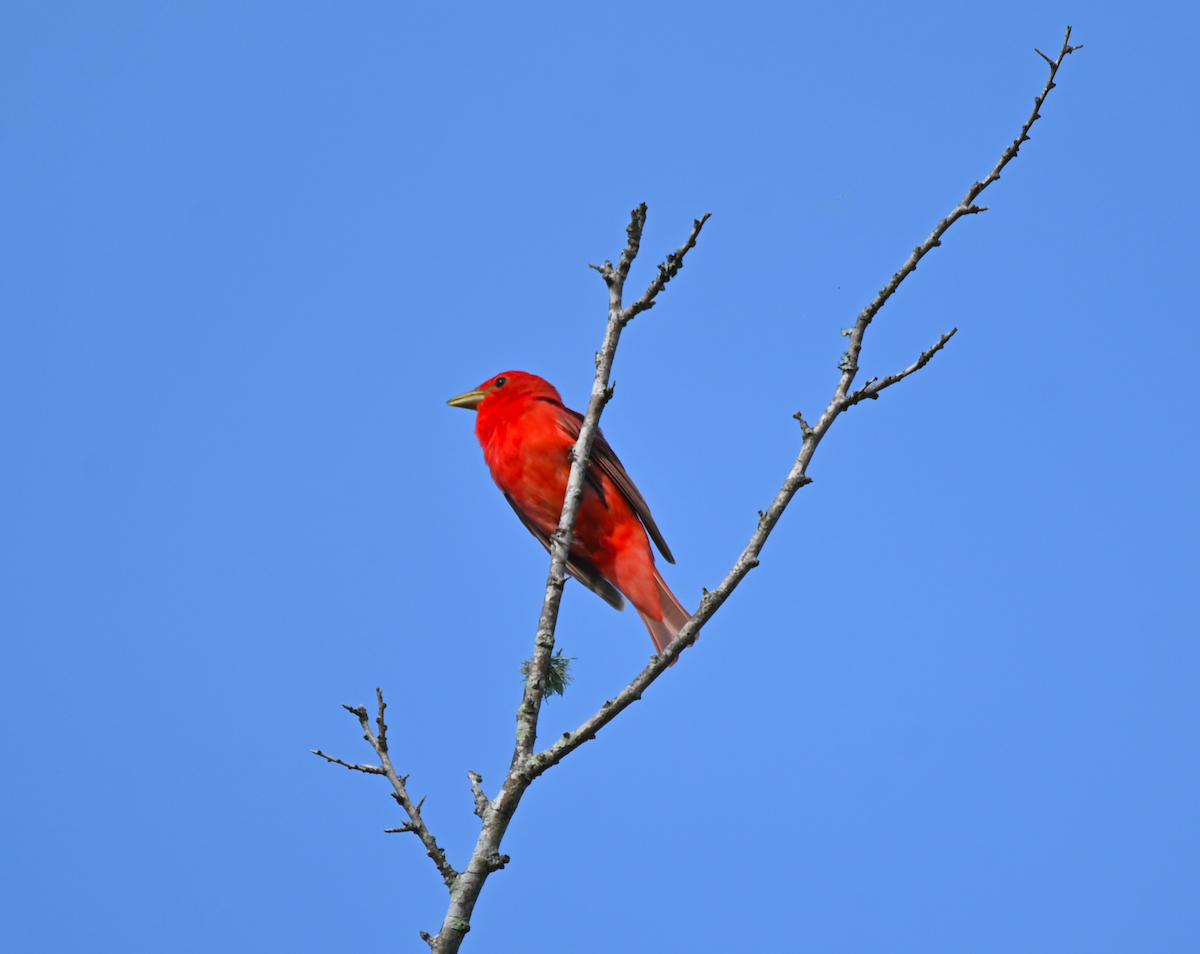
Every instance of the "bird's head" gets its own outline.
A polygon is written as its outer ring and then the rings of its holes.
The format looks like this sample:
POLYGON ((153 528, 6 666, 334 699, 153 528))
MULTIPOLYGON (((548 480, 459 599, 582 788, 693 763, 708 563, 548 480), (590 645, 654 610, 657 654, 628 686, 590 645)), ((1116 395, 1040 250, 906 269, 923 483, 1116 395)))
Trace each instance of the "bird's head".
POLYGON ((562 401, 557 390, 545 380, 536 375, 520 371, 506 371, 491 378, 481 384, 475 389, 456 396, 447 401, 448 405, 477 411, 486 403, 488 408, 517 398, 548 397, 556 401, 562 401))

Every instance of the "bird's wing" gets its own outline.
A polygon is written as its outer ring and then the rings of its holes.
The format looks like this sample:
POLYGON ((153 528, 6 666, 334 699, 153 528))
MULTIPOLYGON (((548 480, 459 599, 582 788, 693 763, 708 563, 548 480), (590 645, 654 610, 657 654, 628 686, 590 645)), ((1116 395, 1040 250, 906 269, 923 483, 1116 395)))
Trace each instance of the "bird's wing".
MULTIPOLYGON (((651 538, 667 562, 674 564, 675 560, 652 516, 647 503, 614 452, 601 433, 597 430, 590 457, 592 464, 612 481, 642 522, 651 538)), ((560 404, 563 414, 560 421, 564 431, 577 440, 584 416, 560 404)), ((600 494, 603 500, 602 488, 600 494)))
MULTIPOLYGON (((615 587, 605 579, 596 566, 584 557, 571 553, 567 560, 567 572, 620 612, 625 609, 625 599, 615 587)), ((522 523, 547 550, 551 550, 549 539, 539 526, 527 516, 509 494, 505 492, 504 496, 522 523)))

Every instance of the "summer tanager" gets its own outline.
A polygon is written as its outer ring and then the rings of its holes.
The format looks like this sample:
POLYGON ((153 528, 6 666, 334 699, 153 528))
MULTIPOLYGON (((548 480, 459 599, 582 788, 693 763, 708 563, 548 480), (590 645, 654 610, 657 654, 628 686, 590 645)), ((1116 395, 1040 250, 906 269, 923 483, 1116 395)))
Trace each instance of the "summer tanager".
MULTIPOLYGON (((493 479, 526 528, 549 550, 549 539, 559 524, 571 463, 569 453, 579 434, 584 416, 564 406, 557 390, 542 378, 525 372, 507 371, 488 380, 475 389, 448 400, 448 405, 477 410, 475 430, 493 479)), ((662 651, 691 616, 666 585, 654 563, 647 532, 667 562, 675 563, 643 497, 600 432, 596 434, 567 564, 567 572, 618 610, 624 610, 623 594, 632 602, 649 631, 657 651, 662 651)))

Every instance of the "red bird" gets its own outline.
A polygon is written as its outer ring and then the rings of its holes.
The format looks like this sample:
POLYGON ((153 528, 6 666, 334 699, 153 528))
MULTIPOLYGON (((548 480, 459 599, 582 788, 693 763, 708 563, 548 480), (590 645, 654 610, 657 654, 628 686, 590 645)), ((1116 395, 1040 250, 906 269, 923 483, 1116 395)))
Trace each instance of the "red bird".
MULTIPOLYGON (((580 432, 584 415, 565 407, 557 390, 540 376, 518 371, 507 371, 488 380, 474 390, 448 400, 448 405, 477 410, 475 430, 493 479, 526 528, 549 550, 549 539, 559 524, 571 465, 569 453, 580 432)), ((657 651, 661 652, 691 616, 670 590, 655 565, 647 533, 668 563, 675 562, 642 496, 600 432, 596 433, 567 565, 567 572, 618 610, 624 610, 623 594, 632 602, 649 631, 657 651)))

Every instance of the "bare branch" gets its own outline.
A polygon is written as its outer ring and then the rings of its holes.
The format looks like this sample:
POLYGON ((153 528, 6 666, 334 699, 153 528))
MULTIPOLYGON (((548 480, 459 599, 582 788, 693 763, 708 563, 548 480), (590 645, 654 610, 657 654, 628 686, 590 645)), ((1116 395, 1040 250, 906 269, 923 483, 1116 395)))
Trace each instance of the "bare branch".
POLYGON ((1033 111, 1022 127, 1019 135, 1004 151, 994 167, 983 179, 973 183, 957 206, 937 224, 926 240, 914 249, 904 264, 859 314, 853 328, 849 330, 850 343, 838 367, 844 373, 838 387, 838 394, 843 397, 849 393, 850 386, 858 369, 858 359, 866 329, 877 313, 909 274, 916 269, 918 262, 933 248, 941 244, 941 236, 961 217, 986 211, 986 207, 975 206, 974 200, 992 183, 999 179, 1001 171, 1017 154, 1022 143, 1030 139, 1028 133, 1040 115, 1039 111, 1046 97, 1055 86, 1054 79, 1066 56, 1083 46, 1069 46, 1072 28, 1068 25, 1058 60, 1052 61, 1038 51, 1050 64, 1050 72, 1041 94, 1036 97, 1033 111))
POLYGON ((1071 30, 1068 26, 1058 60, 1051 63, 1051 72, 1041 95, 1035 99, 1035 109, 1012 144, 1007 147, 988 176, 973 184, 962 201, 935 228, 927 240, 915 249, 909 259, 859 315, 853 328, 842 330, 852 343, 839 365, 843 373, 829 403, 815 425, 809 425, 800 412, 793 414, 800 424, 803 438, 801 449, 778 494, 765 511, 760 511, 757 527, 736 563, 714 591, 704 590, 699 609, 662 653, 651 657, 649 664, 619 693, 573 732, 568 732, 529 760, 529 774, 534 778, 586 742, 633 702, 669 667, 683 650, 693 644, 699 631, 751 570, 758 566, 762 548, 796 492, 811 481, 805 471, 819 443, 842 411, 864 399, 877 397, 878 392, 924 367, 936 352, 942 348, 958 329, 945 334, 909 368, 881 380, 873 379, 858 392, 847 393, 858 368, 857 361, 867 326, 924 254, 939 244, 941 235, 960 217, 986 210, 974 205, 974 200, 992 182, 999 178, 1000 171, 1017 153, 1029 131, 1066 55, 1082 47, 1069 45, 1071 30))
POLYGON ((530 663, 524 696, 518 711, 517 741, 510 772, 519 771, 532 754, 536 738, 537 722, 554 644, 554 634, 566 573, 566 562, 575 522, 582 498, 588 460, 602 411, 614 393, 609 378, 621 331, 634 315, 648 308, 665 285, 678 271, 688 250, 692 249, 709 213, 694 221, 692 230, 684 244, 670 255, 637 303, 628 309, 623 308, 622 299, 625 280, 639 250, 647 212, 647 206, 643 203, 632 211, 627 231, 627 243, 615 267, 607 260, 603 266, 594 266, 604 278, 609 290, 608 322, 601 348, 596 355, 596 370, 587 410, 571 455, 572 463, 559 525, 551 539, 551 561, 534 653, 530 663))
POLYGON ((384 714, 386 707, 381 690, 377 688, 378 715, 376 719, 378 735, 371 729, 369 715, 365 706, 353 707, 346 705, 342 706, 357 718, 364 733, 364 739, 372 746, 381 762, 381 766, 357 766, 331 757, 318 750, 313 751, 328 761, 359 771, 386 776, 393 788, 393 796, 411 819, 397 829, 386 829, 390 832, 411 831, 418 835, 436 866, 452 896, 459 886, 459 873, 449 864, 443 851, 426 825, 420 813, 421 804, 414 804, 408 794, 406 788, 407 776, 401 776, 396 772, 388 752, 384 714))
POLYGON ((602 411, 614 393, 609 379, 621 331, 634 315, 649 308, 662 288, 677 273, 709 215, 695 221, 689 237, 679 249, 669 255, 635 306, 625 310, 622 300, 625 281, 639 250, 647 212, 644 202, 632 211, 627 231, 627 243, 615 266, 607 259, 601 266, 591 265, 603 276, 609 291, 608 317, 602 346, 595 356, 596 370, 586 413, 577 439, 571 451, 571 467, 559 522, 551 538, 551 560, 534 648, 517 717, 516 737, 510 769, 495 800, 489 803, 471 774, 477 812, 484 822, 468 866, 459 877, 460 890, 453 892, 449 911, 438 935, 428 939, 435 954, 454 954, 470 926, 469 920, 486 877, 509 861, 498 849, 508 824, 530 782, 541 771, 533 771, 532 758, 549 665, 554 648, 554 636, 566 574, 566 560, 584 488, 588 460, 602 411))
POLYGON ((631 319, 654 304, 657 295, 679 269, 709 216, 695 220, 687 241, 662 264, 643 296, 627 309, 622 306, 623 286, 638 252, 646 217, 645 203, 632 211, 626 246, 615 267, 609 260, 595 267, 609 287, 608 319, 587 410, 577 441, 571 451, 571 468, 559 524, 551 539, 551 561, 535 644, 518 715, 512 763, 496 798, 488 801, 477 773, 469 772, 476 812, 483 825, 467 868, 460 875, 448 864, 407 793, 404 778, 397 775, 388 756, 383 698, 379 692, 378 738, 371 731, 365 706, 351 709, 380 758, 381 766, 356 766, 317 752, 329 761, 370 774, 386 774, 409 818, 396 832, 412 831, 420 836, 451 892, 451 903, 438 935, 420 932, 435 954, 456 954, 470 926, 470 917, 486 878, 510 860, 498 852, 501 841, 524 792, 535 778, 587 741, 632 703, 695 641, 698 633, 758 562, 763 547, 796 492, 812 480, 805 472, 819 443, 842 412, 923 368, 958 329, 946 333, 909 368, 880 380, 873 378, 851 393, 866 327, 920 260, 959 217, 986 211, 973 201, 993 182, 1025 141, 1066 55, 1081 47, 1069 45, 1071 30, 1068 26, 1058 59, 1050 62, 1050 76, 1019 136, 1004 152, 988 176, 972 185, 963 199, 937 226, 858 316, 852 329, 843 330, 851 342, 838 367, 842 372, 832 398, 813 426, 796 412, 803 436, 800 451, 780 490, 760 517, 746 547, 715 590, 704 590, 700 606, 662 653, 651 657, 648 665, 623 689, 574 731, 565 733, 544 750, 534 754, 538 722, 566 572, 566 559, 583 491, 584 475, 600 417, 613 392, 609 380, 620 332, 631 319))
POLYGON ((949 332, 943 334, 935 344, 921 354, 917 361, 902 371, 885 377, 881 380, 871 379, 864 386, 848 395, 844 402, 844 407, 849 407, 866 399, 877 400, 880 392, 924 367, 930 361, 934 354, 941 350, 957 331, 956 327, 949 332))
POLYGON ((325 759, 329 762, 344 766, 349 769, 369 774, 386 775, 385 770, 379 766, 360 764, 352 764, 331 756, 319 750, 310 750, 315 754, 325 759))
POLYGON ((627 324, 636 315, 653 307, 657 295, 683 266, 684 255, 694 246, 704 224, 710 217, 712 213, 705 213, 703 217, 694 221, 693 228, 686 242, 674 252, 668 254, 665 261, 658 266, 658 274, 651 282, 645 293, 622 313, 621 319, 622 325, 627 324))
POLYGON ((469 771, 468 776, 470 780, 475 803, 475 813, 479 816, 481 820, 486 821, 488 815, 492 809, 490 800, 486 796, 481 787, 482 777, 477 773, 473 771, 469 771))

